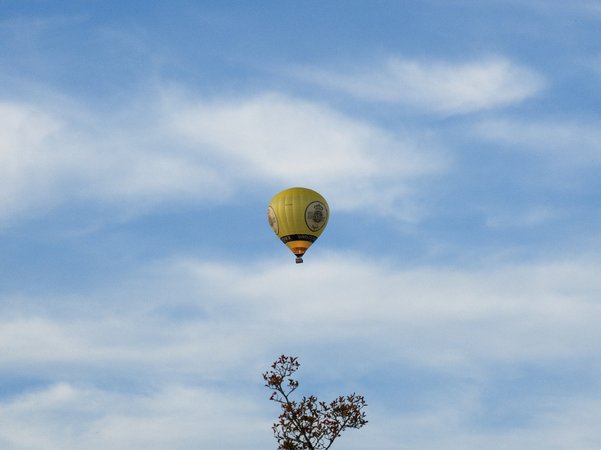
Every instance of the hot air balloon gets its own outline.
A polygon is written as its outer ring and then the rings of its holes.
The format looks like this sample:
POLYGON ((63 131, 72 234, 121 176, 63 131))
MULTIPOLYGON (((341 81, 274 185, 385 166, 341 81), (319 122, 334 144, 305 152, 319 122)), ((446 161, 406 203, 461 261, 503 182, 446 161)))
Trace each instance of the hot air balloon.
POLYGON ((273 197, 268 207, 268 222, 275 233, 280 239, 296 256, 296 263, 303 263, 302 256, 321 234, 327 225, 329 214, 329 207, 325 199, 318 193, 310 189, 299 187, 294 187, 282 191, 273 197))

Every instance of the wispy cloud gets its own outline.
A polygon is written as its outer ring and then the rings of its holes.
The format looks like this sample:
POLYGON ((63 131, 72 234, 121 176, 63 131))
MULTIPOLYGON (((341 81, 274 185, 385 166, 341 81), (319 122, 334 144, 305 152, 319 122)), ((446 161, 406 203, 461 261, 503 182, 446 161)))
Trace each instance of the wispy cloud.
POLYGON ((213 261, 183 261, 146 276, 138 284, 147 288, 127 293, 123 285, 120 294, 98 293, 87 299, 83 308, 74 301, 71 317, 61 318, 44 306, 49 299, 13 302, 6 298, 0 335, 4 344, 1 350, 4 370, 34 363, 43 366, 53 360, 84 366, 113 367, 112 361, 162 372, 164 366, 185 368, 178 359, 193 357, 184 370, 218 376, 231 370, 230 361, 260 360, 263 355, 283 346, 311 346, 320 341, 328 341, 333 348, 353 342, 356 354, 378 347, 413 363, 448 370, 474 365, 511 361, 554 360, 595 355, 599 350, 599 332, 594 319, 600 311, 589 295, 600 288, 597 265, 589 260, 476 270, 411 269, 393 270, 374 260, 366 261, 348 257, 331 256, 299 268, 294 265, 271 265, 264 262, 252 267, 220 264, 213 261), (115 319, 114 311, 127 297, 128 313, 115 319), (38 316, 19 317, 20 307, 41 311, 38 316), (310 296, 305 288, 309 279, 311 285, 310 296), (157 290, 170 295, 156 295, 157 290), (172 315, 179 309, 186 313, 172 315))
POLYGON ((237 172, 240 179, 250 178, 280 185, 310 185, 323 190, 335 201, 339 210, 353 210, 369 204, 373 212, 409 217, 412 211, 396 208, 400 202, 411 198, 411 182, 421 176, 435 174, 447 165, 446 159, 431 142, 422 143, 421 148, 413 137, 394 134, 380 127, 344 115, 324 105, 305 101, 280 94, 269 93, 239 100, 189 103, 177 103, 170 105, 167 119, 175 133, 210 152, 213 157, 221 160, 227 173, 237 172))
POLYGON ((542 206, 536 206, 525 210, 516 210, 509 212, 501 212, 499 211, 491 212, 486 222, 486 225, 493 228, 521 228, 534 227, 544 223, 558 218, 560 214, 551 208, 542 206))
POLYGON ((90 112, 80 106, 81 111, 57 112, 57 108, 13 102, 0 103, 0 222, 8 223, 18 217, 77 200, 91 201, 133 211, 143 211, 165 201, 221 201, 233 193, 258 184, 268 186, 307 185, 324 189, 340 210, 351 210, 370 204, 374 213, 390 214, 407 219, 415 216, 417 210, 411 207, 411 183, 418 177, 435 173, 446 165, 443 156, 432 148, 421 148, 409 137, 396 135, 376 126, 346 116, 326 106, 296 99, 280 94, 268 94, 230 100, 188 100, 165 93, 159 100, 141 105, 126 105, 116 118, 90 112), (397 208, 404 201, 407 207, 397 208))
POLYGON ((479 360, 498 361, 574 357, 575 341, 587 342, 595 327, 587 317, 593 317, 599 306, 591 303, 579 286, 597 286, 595 270, 579 264, 566 263, 475 271, 453 271, 421 270, 395 271, 370 263, 333 259, 310 265, 301 276, 294 276, 292 267, 280 267, 256 273, 224 267, 202 265, 194 269, 205 283, 222 285, 229 299, 245 297, 267 321, 281 324, 296 336, 303 336, 302 329, 310 323, 324 335, 312 333, 305 336, 309 339, 323 339, 329 342, 346 342, 350 339, 357 339, 357 348, 362 347, 359 341, 368 341, 401 357, 413 359, 422 363, 450 367, 479 360), (312 290, 321 294, 313 297, 304 295, 305 278, 312 280, 312 290), (287 280, 278 286, 268 280, 287 280), (239 280, 235 285, 228 282, 233 279, 239 280))
POLYGON ((498 450, 526 448, 536 450, 562 449, 575 447, 580 449, 595 450, 601 443, 596 428, 596 422, 601 416, 601 399, 588 396, 571 399, 559 393, 543 405, 533 406, 531 397, 513 398, 509 387, 504 400, 515 402, 513 411, 491 411, 486 408, 487 385, 478 387, 464 387, 442 394, 440 398, 418 411, 399 413, 393 410, 386 411, 376 417, 372 415, 370 425, 343 444, 349 448, 358 450, 372 447, 375 441, 379 449, 396 450, 400 443, 408 448, 418 448, 422 450, 434 450, 442 448, 449 450, 482 449, 498 450), (515 424, 517 416, 528 416, 527 424, 515 424), (513 424, 504 423, 499 415, 507 414, 507 420, 513 424), (480 421, 489 422, 488 426, 479 426, 480 421), (530 414, 523 414, 530 409, 530 414), (493 426, 496 420, 500 422, 493 426))
MULTIPOLYGON (((0 399, 1 437, 9 448, 45 448, 36 436, 42 436, 58 448, 122 449, 148 444, 149 448, 182 447, 193 444, 212 448, 227 428, 248 431, 225 436, 232 448, 250 448, 245 440, 252 434, 254 443, 270 440, 267 416, 272 411, 261 389, 260 374, 273 357, 285 351, 300 355, 304 364, 302 377, 314 386, 321 383, 327 392, 343 384, 363 391, 361 381, 377 372, 378 382, 398 385, 401 372, 420 371, 453 384, 449 388, 439 387, 436 394, 421 396, 420 404, 395 410, 391 405, 403 401, 403 391, 383 392, 371 387, 370 411, 378 420, 349 447, 359 449, 368 437, 391 449, 407 436, 423 445, 436 443, 429 430, 437 423, 457 440, 454 448, 481 448, 488 437, 497 436, 505 443, 522 443, 542 434, 547 425, 529 416, 509 430, 488 430, 485 425, 487 387, 495 383, 496 368, 540 365, 547 368, 570 361, 595 361, 599 358, 601 336, 596 319, 601 312, 593 294, 601 289, 598 262, 585 260, 471 270, 418 268, 395 270, 382 261, 332 255, 301 266, 257 262, 251 267, 214 261, 182 260, 159 265, 114 287, 115 291, 93 292, 80 302, 75 299, 22 298, 16 303, 3 298, 0 329, 2 373, 42 382, 0 399), (67 316, 55 311, 62 302, 74 302, 67 316), (389 426, 397 417, 400 427, 389 426), (383 367, 397 368, 383 374, 383 367)), ((563 421, 555 409, 543 408, 550 421, 558 425, 558 438, 578 442, 591 434, 575 421, 563 421)), ((588 398, 590 411, 598 416, 600 398, 588 398)), ((562 404, 578 401, 562 392, 562 404)), ((525 376, 521 383, 539 383, 538 378, 525 376)), ((533 392, 524 402, 540 399, 533 392)))
POLYGON ((57 161, 61 159, 62 155, 53 154, 51 150, 43 151, 44 143, 50 141, 54 135, 60 132, 61 124, 50 116, 31 107, 13 104, 0 103, 0 189, 2 193, 0 197, 0 218, 3 219, 31 206, 46 201, 48 191, 44 188, 55 178, 54 168, 57 161), (38 195, 32 195, 35 190, 38 195))
POLYGON ((454 63, 442 61, 423 61, 392 57, 381 63, 365 67, 328 70, 321 68, 299 67, 294 69, 295 76, 333 90, 337 90, 366 101, 394 103, 445 115, 462 114, 503 107, 519 103, 537 94, 546 85, 543 77, 531 69, 512 62, 505 58, 497 57, 461 63, 454 63))
POLYGON ((500 143, 516 151, 523 151, 534 152, 543 157, 558 161, 563 165, 580 167, 601 164, 601 133, 598 124, 589 124, 568 119, 564 121, 498 119, 480 122, 474 126, 476 134, 488 140, 500 143))
POLYGON ((0 414, 3 424, 0 434, 0 443, 4 449, 10 450, 22 448, 35 449, 57 449, 74 450, 84 448, 92 450, 145 448, 149 449, 182 448, 237 448, 251 450, 261 443, 266 447, 272 438, 269 434, 270 423, 252 397, 242 392, 220 392, 195 386, 163 386, 152 392, 122 392, 108 390, 93 386, 60 382, 0 402, 0 414))
MULTIPOLYGON (((5 103, 0 103, 0 188, 2 192, 0 199, 0 222, 9 223, 22 215, 39 214, 61 204, 83 200, 140 210, 170 198, 217 198, 229 188, 215 171, 192 154, 166 150, 165 138, 138 125, 109 122, 108 118, 79 111, 84 120, 78 119, 78 111, 70 111, 66 114, 56 113, 54 109, 22 103, 5 103)), ((153 125, 152 117, 147 115, 149 128, 153 125)))

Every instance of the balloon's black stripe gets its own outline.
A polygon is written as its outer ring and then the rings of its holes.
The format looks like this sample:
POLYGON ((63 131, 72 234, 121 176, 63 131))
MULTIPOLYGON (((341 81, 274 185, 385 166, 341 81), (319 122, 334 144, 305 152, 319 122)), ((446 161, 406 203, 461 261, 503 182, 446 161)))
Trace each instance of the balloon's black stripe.
POLYGON ((290 235, 284 236, 280 238, 283 243, 287 243, 293 241, 308 241, 312 243, 317 239, 317 237, 312 235, 306 234, 294 234, 290 235))

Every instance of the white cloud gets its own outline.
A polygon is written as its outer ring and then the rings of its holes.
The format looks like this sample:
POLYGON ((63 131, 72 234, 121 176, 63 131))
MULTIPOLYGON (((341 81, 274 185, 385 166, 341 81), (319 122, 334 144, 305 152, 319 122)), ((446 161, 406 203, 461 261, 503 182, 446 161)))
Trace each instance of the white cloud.
POLYGON ((437 388, 426 384, 420 404, 389 411, 388 399, 403 402, 403 391, 383 393, 369 399, 369 427, 343 437, 344 446, 360 449, 372 441, 381 449, 398 449, 398 442, 412 442, 416 448, 440 448, 441 436, 454 436, 449 448, 480 449, 491 438, 499 448, 550 448, 536 442, 586 443, 592 437, 586 427, 599 417, 599 398, 590 398, 587 404, 562 388, 561 401, 554 406, 545 403, 553 393, 551 386, 536 398, 541 406, 534 419, 515 426, 486 428, 479 422, 487 412, 486 399, 497 368, 516 370, 522 365, 544 367, 550 371, 568 364, 599 360, 601 336, 596 318, 601 312, 596 293, 601 290, 598 261, 587 260, 477 269, 391 268, 385 261, 328 255, 301 265, 259 262, 244 266, 207 261, 183 260, 161 265, 109 291, 93 292, 81 299, 50 299, 1 299, 0 356, 4 376, 44 380, 49 385, 0 398, 0 442, 5 449, 56 449, 185 448, 256 448, 273 444, 269 427, 276 408, 268 402, 259 376, 282 351, 301 356, 300 382, 340 393, 368 388, 376 394, 379 382, 396 383, 401 374, 381 371, 392 364, 399 370, 421 370, 437 376, 437 388), (562 420, 562 407, 591 415, 586 426, 576 420, 562 420), (438 385, 442 380, 451 380, 448 387, 438 385), (457 378, 466 389, 457 389, 457 378), (432 436, 431 429, 445 430, 432 436))
POLYGON ((44 148, 61 132, 61 124, 56 119, 34 108, 15 104, 0 103, 0 193, 0 219, 16 214, 29 207, 38 206, 48 200, 47 186, 57 181, 56 166, 70 165, 62 150, 55 152, 48 148, 44 148))
POLYGON ((0 401, 0 418, 3 424, 0 434, 0 443, 3 449, 10 450, 24 449, 35 450, 124 449, 142 448, 146 449, 225 448, 253 449, 271 442, 270 429, 271 423, 248 395, 243 392, 219 392, 198 387, 164 386, 152 393, 111 391, 65 383, 59 383, 17 396, 7 401, 0 401))
POLYGON ((422 364, 450 367, 468 365, 475 361, 506 361, 565 358, 600 350, 591 340, 597 338, 593 317, 600 312, 598 305, 591 301, 587 293, 601 287, 597 279, 595 266, 573 263, 518 267, 490 270, 458 271, 423 269, 396 271, 370 261, 335 258, 309 262, 301 269, 289 266, 275 267, 256 272, 241 268, 200 265, 195 269, 204 284, 218 285, 225 294, 220 302, 235 301, 245 317, 251 317, 254 311, 261 311, 257 319, 293 335, 295 340, 323 341, 347 344, 352 341, 358 355, 363 347, 368 355, 376 348, 422 364))
POLYGON ((130 210, 143 209, 166 199, 219 198, 228 188, 214 170, 197 159, 196 155, 166 150, 166 141, 154 132, 151 114, 148 115, 150 131, 143 129, 139 125, 129 128, 127 124, 116 124, 108 118, 95 116, 84 110, 74 110, 61 114, 51 107, 33 106, 28 104, 0 102, 0 223, 10 223, 23 215, 39 214, 59 205, 78 200, 93 201, 99 204, 106 203, 130 210))
POLYGON ((171 97, 166 118, 176 134, 199 146, 208 148, 214 158, 222 158, 225 172, 238 173, 240 178, 250 178, 281 186, 308 185, 324 192, 336 205, 339 210, 365 209, 367 204, 371 212, 393 214, 399 217, 409 218, 413 212, 410 207, 403 210, 398 204, 411 198, 411 183, 415 178, 441 170, 446 165, 443 156, 432 149, 430 143, 422 143, 422 147, 408 137, 398 136, 379 127, 345 116, 326 106, 278 94, 270 93, 240 100, 190 103, 171 97))
POLYGON ((131 104, 113 117, 91 112, 77 106, 65 113, 57 112, 58 108, 28 105, 23 103, 0 103, 0 222, 9 223, 23 215, 40 213, 53 207, 79 201, 111 206, 133 214, 166 201, 221 201, 233 194, 257 185, 284 187, 291 185, 308 185, 324 192, 339 210, 363 209, 369 204, 370 213, 392 214, 409 220, 419 214, 412 202, 412 181, 417 177, 436 172, 444 166, 443 158, 430 148, 420 148, 417 143, 374 126, 345 116, 325 106, 275 94, 269 94, 229 101, 188 100, 166 93, 161 99, 140 105, 131 104))
MULTIPOLYGON (((395 410, 381 411, 375 418, 372 414, 369 425, 352 437, 346 436, 343 446, 352 450, 370 448, 377 442, 377 449, 396 450, 400 448, 413 448, 423 450, 434 450, 443 448, 447 450, 485 449, 490 450, 521 449, 544 450, 562 450, 568 448, 595 450, 601 445, 601 439, 597 431, 597 424, 601 414, 601 399, 597 397, 579 398, 574 399, 564 394, 547 399, 544 409, 531 417, 526 424, 504 424, 482 427, 479 422, 494 422, 494 418, 485 416, 492 413, 482 404, 487 395, 485 388, 467 389, 447 393, 447 397, 438 399, 434 404, 420 410, 400 414, 395 410)), ((507 418, 511 422, 533 406, 527 403, 533 399, 518 400, 514 417, 507 418)))
MULTIPOLYGON (((276 447, 270 428, 277 410, 266 402, 258 408, 257 399, 243 392, 209 390, 203 387, 165 386, 151 392, 126 393, 64 383, 58 383, 0 402, 0 417, 4 426, 0 429, 0 443, 5 450, 77 450, 83 448, 92 450, 145 448, 150 450, 199 448, 214 449, 226 448, 251 449, 276 447)), ((601 414, 601 402, 595 398, 571 399, 564 394, 559 396, 526 426, 491 428, 483 428, 474 423, 477 416, 484 414, 482 400, 487 392, 476 387, 444 393, 442 397, 431 399, 433 403, 419 410, 403 412, 397 410, 375 409, 373 403, 368 408, 369 423, 364 429, 347 431, 337 443, 340 447, 356 450, 376 447, 383 450, 396 450, 400 448, 438 449, 443 447, 449 450, 526 448, 536 450, 575 448, 586 450, 596 450, 600 443, 596 425, 601 414)))
MULTIPOLYGON (((83 299, 75 317, 63 319, 42 312, 24 317, 11 308, 35 310, 23 300, 11 302, 6 298, 0 330, 3 346, 0 350, 4 370, 37 364, 43 367, 51 361, 72 364, 79 368, 128 364, 132 369, 162 372, 165 366, 218 378, 237 364, 259 359, 289 345, 296 348, 311 349, 319 342, 328 342, 333 352, 352 344, 356 355, 367 357, 377 348, 387 355, 419 365, 455 370, 474 365, 527 361, 551 361, 599 354, 601 335, 595 322, 601 308, 590 295, 601 288, 598 263, 586 261, 475 270, 416 269, 394 270, 381 262, 331 256, 298 265, 272 265, 260 262, 242 266, 183 261, 140 281, 145 289, 116 296, 110 292, 83 299), (186 312, 173 318, 178 309, 186 312)), ((56 304, 59 300, 44 299, 40 304, 56 304)))
POLYGON ((338 90, 364 100, 405 105, 446 115, 462 114, 503 107, 519 103, 537 94, 545 85, 543 78, 532 70, 516 64, 504 58, 499 57, 464 63, 453 63, 433 61, 420 61, 391 57, 380 65, 373 65, 367 68, 328 71, 324 69, 296 68, 293 72, 299 77, 331 89, 338 90))

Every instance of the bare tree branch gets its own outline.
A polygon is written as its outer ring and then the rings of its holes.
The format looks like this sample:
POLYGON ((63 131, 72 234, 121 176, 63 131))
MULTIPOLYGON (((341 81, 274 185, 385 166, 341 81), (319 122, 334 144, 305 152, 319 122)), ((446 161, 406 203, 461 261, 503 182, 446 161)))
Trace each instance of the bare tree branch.
POLYGON ((267 387, 273 391, 269 399, 279 403, 282 410, 278 421, 273 426, 274 435, 278 443, 278 450, 328 450, 345 429, 352 428, 358 429, 367 424, 366 416, 364 409, 367 405, 363 397, 354 393, 346 396, 340 396, 328 404, 318 400, 315 396, 303 397, 300 402, 292 401, 290 396, 299 386, 299 382, 291 378, 292 374, 297 371, 300 366, 297 357, 282 355, 271 365, 272 370, 265 372, 263 376, 267 387))

